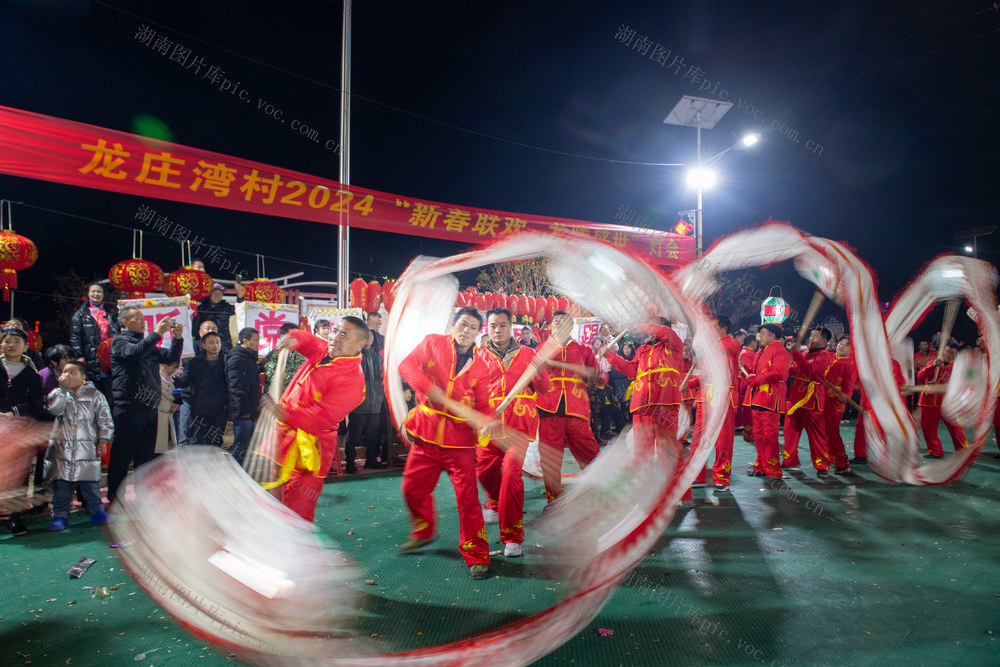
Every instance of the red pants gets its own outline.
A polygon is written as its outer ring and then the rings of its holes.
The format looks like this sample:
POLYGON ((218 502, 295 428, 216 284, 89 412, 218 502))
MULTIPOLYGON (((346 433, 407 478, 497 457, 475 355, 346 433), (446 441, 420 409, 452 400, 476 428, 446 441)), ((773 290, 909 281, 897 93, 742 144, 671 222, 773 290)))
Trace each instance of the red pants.
MULTIPOLYGON (((317 441, 321 456, 320 469, 315 472, 295 470, 291 474, 288 482, 280 487, 280 502, 294 511, 307 521, 312 522, 314 518, 316 503, 323 490, 324 479, 330 470, 339 446, 335 432, 322 434, 317 441)), ((290 436, 286 434, 290 444, 294 440, 295 432, 291 432, 290 436)))
POLYGON ((487 499, 483 506, 488 509, 498 510, 501 539, 505 544, 512 542, 520 544, 524 541, 523 516, 524 498, 524 485, 522 475, 522 468, 526 450, 518 446, 512 447, 505 452, 491 444, 484 447, 476 447, 477 476, 487 494, 487 499))
POLYGON ((779 457, 781 452, 778 435, 780 419, 780 415, 777 411, 763 410, 753 410, 752 414, 756 448, 758 454, 753 468, 754 472, 763 472, 770 477, 782 477, 779 457))
POLYGON ((808 436, 811 459, 814 467, 818 470, 829 470, 830 458, 827 448, 827 441, 822 412, 799 409, 786 417, 784 427, 784 444, 783 465, 787 467, 796 467, 800 465, 798 453, 798 445, 801 433, 804 429, 808 436))
POLYGON ((859 413, 856 425, 853 448, 855 457, 867 459, 868 456, 864 422, 864 413, 859 413))
MULTIPOLYGON (((712 472, 713 484, 729 485, 735 433, 735 423, 737 411, 729 402, 726 407, 726 414, 722 429, 714 445, 716 454, 712 472)), ((697 410, 692 441, 692 449, 696 448, 701 441, 704 428, 703 415, 707 414, 708 409, 705 403, 701 403, 697 410)), ((696 481, 700 482, 704 481, 704 473, 702 472, 696 481)))
POLYGON ((583 470, 600 452, 598 444, 590 427, 589 421, 577 417, 557 416, 542 417, 539 422, 539 451, 546 496, 550 503, 562 492, 561 469, 564 449, 567 445, 583 470))
MULTIPOLYGON (((848 468, 850 463, 847 456, 845 446, 840 431, 840 426, 844 415, 844 411, 836 407, 824 408, 823 418, 829 458, 836 468, 848 468)), ((828 401, 836 400, 828 397, 828 401)), ((841 405, 837 400, 837 406, 841 405)), ((859 414, 859 421, 862 416, 859 414)))
POLYGON ((958 424, 943 419, 940 407, 926 406, 920 406, 921 414, 920 419, 921 427, 928 453, 937 456, 943 456, 943 446, 938 434, 938 422, 944 420, 947 430, 951 436, 955 452, 968 446, 963 430, 958 424))
POLYGON ((436 515, 433 493, 442 470, 448 473, 455 491, 460 525, 459 549, 467 565, 489 562, 489 551, 482 511, 479 504, 476 476, 476 455, 473 448, 445 448, 417 439, 411 447, 405 464, 402 482, 402 492, 412 518, 413 529, 409 536, 412 539, 429 539, 435 535, 436 515))

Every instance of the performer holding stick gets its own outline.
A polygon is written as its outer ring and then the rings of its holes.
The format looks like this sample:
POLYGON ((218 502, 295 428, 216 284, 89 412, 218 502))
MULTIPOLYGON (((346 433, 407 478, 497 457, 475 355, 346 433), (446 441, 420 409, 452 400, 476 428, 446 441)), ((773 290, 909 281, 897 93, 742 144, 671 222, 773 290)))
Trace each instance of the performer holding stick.
POLYGON ((762 325, 758 333, 759 349, 755 358, 752 373, 747 379, 748 386, 744 401, 752 409, 753 429, 758 454, 749 476, 783 477, 780 466, 780 447, 778 437, 780 416, 786 409, 786 385, 792 358, 781 342, 782 328, 776 324, 768 323, 762 325))
MULTIPOLYGON (((962 427, 956 423, 944 418, 941 411, 943 397, 941 393, 923 391, 918 402, 920 408, 920 423, 927 449, 924 459, 940 459, 943 455, 943 447, 938 432, 938 422, 943 420, 950 435, 956 452, 968 446, 962 427)), ((943 351, 932 363, 925 366, 917 375, 918 382, 925 383, 934 378, 934 384, 946 385, 950 379, 954 360, 957 353, 957 345, 947 344, 943 351)))
MULTIPOLYGON (((489 340, 478 354, 489 370, 490 404, 511 408, 500 411, 501 434, 511 428, 534 440, 538 430, 539 420, 536 404, 536 395, 548 393, 553 388, 547 373, 540 369, 529 379, 530 390, 517 381, 526 373, 530 373, 536 361, 535 351, 528 346, 519 344, 512 336, 512 312, 505 308, 494 308, 487 312, 487 329, 489 340), (512 396, 510 402, 504 400, 508 395, 512 396)), ((522 469, 526 447, 511 447, 504 451, 492 443, 476 448, 478 479, 488 495, 483 505, 483 515, 487 524, 499 521, 501 539, 505 545, 504 557, 517 557, 521 556, 524 537, 523 519, 524 491, 522 469)))
POLYGON ((853 392, 857 376, 857 372, 851 353, 851 339, 847 336, 842 336, 837 344, 835 359, 825 372, 824 384, 827 388, 823 413, 823 423, 826 435, 829 456, 836 470, 846 472, 850 471, 850 465, 840 431, 840 426, 848 402, 859 410, 858 420, 863 418, 860 408, 850 397, 853 392))
POLYGON ((476 448, 479 429, 492 429, 490 418, 481 413, 490 413, 489 369, 483 359, 475 354, 474 340, 482 325, 482 316, 476 308, 464 307, 455 314, 450 334, 429 334, 399 365, 400 376, 416 393, 418 404, 408 415, 402 426, 413 440, 403 473, 402 492, 411 515, 412 531, 400 548, 400 553, 412 553, 434 540, 437 516, 433 494, 442 471, 447 472, 454 488, 458 507, 460 530, 459 550, 473 579, 486 579, 489 575, 489 551, 483 515, 479 504, 476 477, 476 448), (465 410, 455 410, 460 404, 465 410))

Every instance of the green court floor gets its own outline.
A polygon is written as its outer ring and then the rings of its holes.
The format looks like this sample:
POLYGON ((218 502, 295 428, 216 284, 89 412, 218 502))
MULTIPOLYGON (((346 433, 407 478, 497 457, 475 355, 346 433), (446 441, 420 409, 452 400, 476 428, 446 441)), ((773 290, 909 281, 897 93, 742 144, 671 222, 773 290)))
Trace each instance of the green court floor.
MULTIPOLYGON (((884 483, 862 465, 854 475, 820 481, 805 468, 782 484, 742 476, 754 449, 737 438, 732 493, 696 490, 697 507, 679 510, 672 524, 589 627, 535 664, 564 665, 764 664, 769 665, 1000 665, 1000 464, 993 441, 964 480, 948 486, 919 488, 884 483)), ((529 532, 523 559, 494 558, 491 579, 472 582, 458 553, 453 491, 444 476, 437 493, 441 521, 438 539, 420 555, 398 556, 395 550, 409 529, 397 470, 329 481, 320 500, 316 524, 361 563, 365 577, 356 583, 365 603, 356 616, 358 634, 384 642, 387 651, 430 646, 484 631, 540 611, 558 600, 563 583, 545 578, 529 532)), ((183 631, 123 573, 103 532, 77 511, 64 533, 47 534, 48 517, 28 518, 29 536, 0 539, 0 665, 213 665, 237 662, 183 631), (81 580, 70 579, 65 571, 83 555, 98 561, 81 580), (82 586, 119 586, 96 600, 82 586)), ((537 515, 544 506, 541 481, 526 479, 526 520, 537 515)), ((500 549, 496 525, 488 527, 492 548, 500 549)), ((854 434, 852 424, 844 429, 846 440, 854 434)))

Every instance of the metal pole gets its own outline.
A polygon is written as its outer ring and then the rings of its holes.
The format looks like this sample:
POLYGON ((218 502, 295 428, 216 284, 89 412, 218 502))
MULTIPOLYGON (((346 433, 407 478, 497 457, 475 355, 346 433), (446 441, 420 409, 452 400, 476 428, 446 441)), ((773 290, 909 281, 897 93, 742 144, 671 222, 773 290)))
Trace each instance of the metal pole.
MULTIPOLYGON (((696 257, 700 258, 702 254, 702 190, 699 184, 697 191, 696 229, 696 257)), ((697 148, 697 160, 698 168, 702 169, 701 158, 701 138, 700 111, 696 116, 697 148)))
MULTIPOLYGON (((350 114, 351 28, 351 0, 344 0, 343 9, 341 108, 340 143, 341 147, 339 180, 342 185, 349 185, 350 181, 350 114)), ((339 308, 347 307, 349 303, 347 296, 349 280, 349 212, 339 212, 338 243, 337 304, 339 308)))

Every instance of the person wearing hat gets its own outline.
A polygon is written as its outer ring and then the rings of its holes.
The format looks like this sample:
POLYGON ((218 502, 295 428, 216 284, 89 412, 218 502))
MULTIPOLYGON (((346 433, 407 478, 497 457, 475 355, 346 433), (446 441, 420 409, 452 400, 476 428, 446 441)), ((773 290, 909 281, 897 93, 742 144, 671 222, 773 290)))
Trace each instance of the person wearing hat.
MULTIPOLYGON (((217 325, 217 329, 223 348, 223 357, 232 347, 232 340, 230 332, 230 318, 236 313, 233 304, 223 299, 224 291, 223 285, 215 282, 210 296, 199 302, 197 314, 192 324, 192 329, 198 332, 203 321, 213 321, 217 325)), ((236 284, 237 294, 237 302, 242 302, 242 285, 238 280, 236 284)))
POLYGON ((781 454, 778 435, 780 417, 786 410, 786 385, 791 365, 791 355, 785 348, 781 339, 782 330, 779 325, 768 323, 762 325, 757 335, 760 346, 755 358, 751 373, 747 380, 747 391, 743 403, 752 409, 752 426, 758 455, 749 476, 764 476, 781 478, 781 454))

